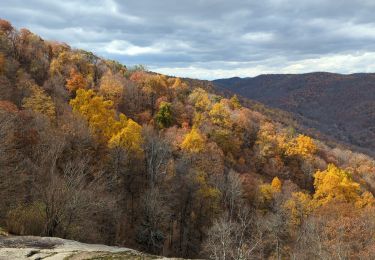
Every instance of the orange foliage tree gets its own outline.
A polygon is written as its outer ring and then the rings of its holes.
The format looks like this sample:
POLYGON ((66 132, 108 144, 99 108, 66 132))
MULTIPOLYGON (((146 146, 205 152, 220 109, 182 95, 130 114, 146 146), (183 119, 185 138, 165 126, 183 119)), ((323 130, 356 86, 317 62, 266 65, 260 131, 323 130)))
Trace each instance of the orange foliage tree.
POLYGON ((5 34, 7 35, 8 34, 14 29, 10 22, 6 20, 2 19, 0 19, 0 31, 5 34))
POLYGON ((68 78, 66 83, 66 87, 69 91, 70 92, 74 92, 78 90, 78 89, 82 89, 86 88, 87 84, 87 82, 81 73, 77 72, 75 69, 71 69, 70 73, 70 77, 68 78))

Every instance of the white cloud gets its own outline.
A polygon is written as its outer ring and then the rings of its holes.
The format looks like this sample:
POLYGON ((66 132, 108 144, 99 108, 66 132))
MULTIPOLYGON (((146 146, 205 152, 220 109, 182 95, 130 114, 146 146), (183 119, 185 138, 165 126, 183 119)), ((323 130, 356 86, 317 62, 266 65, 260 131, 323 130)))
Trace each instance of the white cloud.
POLYGON ((264 32, 250 32, 252 33, 247 33, 242 36, 243 39, 246 40, 256 42, 267 42, 273 40, 274 36, 272 33, 264 32))
POLYGON ((318 58, 302 60, 291 64, 282 69, 281 68, 281 72, 288 73, 301 73, 315 71, 338 71, 342 73, 349 73, 366 72, 375 71, 375 63, 373 62, 375 59, 375 52, 364 52, 366 53, 349 54, 345 54, 329 55, 318 58))
POLYGON ((211 80, 221 78, 226 78, 238 76, 243 77, 256 76, 260 74, 266 74, 289 73, 293 74, 300 73, 304 73, 320 71, 326 71, 333 72, 338 71, 345 74, 364 72, 371 72, 375 71, 375 52, 364 52, 366 53, 352 54, 344 54, 332 55, 324 57, 294 61, 287 61, 279 57, 267 60, 264 64, 252 65, 245 63, 240 67, 233 67, 234 64, 229 62, 223 62, 222 65, 228 64, 229 68, 211 68, 202 64, 195 66, 172 68, 174 67, 151 67, 150 69, 156 72, 174 76, 198 78, 211 80))
POLYGON ((104 51, 110 54, 116 54, 134 56, 144 54, 148 54, 159 53, 163 50, 158 46, 144 46, 146 47, 138 46, 134 45, 126 41, 122 40, 114 40, 104 46, 104 51))
POLYGON ((343 25, 343 27, 339 28, 338 31, 339 34, 345 35, 352 38, 356 38, 375 39, 375 25, 373 24, 358 24, 348 23, 343 25))
POLYGON ((210 79, 237 76, 252 76, 265 73, 295 73, 317 71, 325 71, 342 73, 374 71, 374 58, 375 21, 373 17, 375 10, 374 1, 366 0, 341 1, 339 6, 335 1, 317 0, 267 0, 261 1, 225 0, 179 1, 177 5, 175 0, 130 0, 126 1, 116 0, 67 0, 61 1, 39 0, 1 0, 0 17, 10 20, 17 28, 26 27, 47 39, 65 42, 74 47, 83 48, 96 54, 123 62, 127 65, 142 64, 157 71, 175 75, 210 79))
POLYGON ((260 65, 260 66, 245 68, 223 69, 212 69, 195 66, 172 68, 165 67, 161 68, 149 68, 153 71, 171 76, 186 77, 204 79, 211 80, 213 79, 226 78, 238 76, 244 77, 249 76, 253 76, 258 75, 264 73, 269 73, 273 72, 266 67, 260 65))

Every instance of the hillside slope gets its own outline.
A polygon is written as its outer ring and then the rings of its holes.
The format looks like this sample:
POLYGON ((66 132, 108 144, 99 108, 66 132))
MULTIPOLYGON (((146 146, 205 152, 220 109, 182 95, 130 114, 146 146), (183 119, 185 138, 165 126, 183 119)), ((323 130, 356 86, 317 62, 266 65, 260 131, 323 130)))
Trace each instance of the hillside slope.
POLYGON ((177 78, 150 72, 141 67, 127 67, 115 61, 105 59, 87 51, 72 48, 66 44, 44 40, 26 29, 17 30, 8 22, 0 19, 0 232, 21 236, 61 237, 85 243, 114 245, 169 257, 227 259, 228 254, 234 259, 335 259, 339 254, 355 259, 375 259, 375 229, 375 208, 375 161, 370 157, 311 137, 297 127, 287 113, 271 110, 259 103, 243 100, 214 90, 209 82, 177 78), (344 226, 347 231, 344 238, 341 231, 344 226))
POLYGON ((262 75, 252 78, 235 78, 214 80, 214 84, 219 87, 239 94, 245 97, 256 100, 270 106, 291 112, 298 116, 306 118, 303 123, 307 127, 313 127, 326 134, 335 138, 340 141, 365 149, 368 153, 373 155, 375 152, 375 74, 360 74, 344 75, 329 73, 309 73, 298 75, 288 74, 262 75))

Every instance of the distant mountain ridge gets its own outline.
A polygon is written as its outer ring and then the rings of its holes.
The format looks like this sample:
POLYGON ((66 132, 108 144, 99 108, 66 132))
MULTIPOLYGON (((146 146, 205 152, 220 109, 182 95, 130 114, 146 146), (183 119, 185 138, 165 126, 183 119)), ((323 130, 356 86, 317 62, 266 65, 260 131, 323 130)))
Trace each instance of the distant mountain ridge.
POLYGON ((214 85, 220 89, 227 90, 247 98, 255 100, 269 106, 290 112, 296 116, 305 118, 304 127, 311 128, 315 128, 324 134, 344 143, 356 146, 360 149, 372 155, 375 155, 375 73, 360 73, 347 75, 323 72, 314 72, 316 73, 296 74, 268 74, 255 77, 243 78, 236 77, 227 79, 219 79, 213 81, 214 85))

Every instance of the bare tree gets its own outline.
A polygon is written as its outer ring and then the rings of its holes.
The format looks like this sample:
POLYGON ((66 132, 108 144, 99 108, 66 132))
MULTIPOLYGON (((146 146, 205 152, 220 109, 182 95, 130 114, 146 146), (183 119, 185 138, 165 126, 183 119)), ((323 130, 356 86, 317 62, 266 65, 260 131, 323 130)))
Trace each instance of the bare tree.
POLYGON ((160 253, 163 247, 165 238, 165 228, 163 225, 167 222, 169 211, 165 206, 162 196, 160 192, 157 188, 151 188, 145 192, 141 199, 141 203, 142 221, 140 226, 138 230, 137 239, 138 243, 141 244, 144 249, 150 252, 156 253, 160 253))
POLYGON ((327 259, 329 258, 325 250, 324 244, 326 240, 325 234, 322 231, 321 225, 325 224, 316 217, 312 217, 304 221, 299 231, 298 236, 296 240, 292 255, 294 259, 327 259))
POLYGON ((4 168, 9 162, 9 157, 13 146, 12 139, 13 130, 15 126, 14 121, 14 117, 5 112, 0 109, 0 171, 4 169, 4 168))
POLYGON ((169 146, 167 142, 161 138, 159 134, 155 132, 153 128, 147 125, 144 129, 144 139, 145 137, 144 145, 145 159, 147 174, 149 182, 149 187, 154 187, 156 183, 162 182, 167 172, 168 163, 171 157, 171 151, 169 146))
POLYGON ((242 189, 242 182, 240 178, 239 174, 232 170, 230 170, 227 174, 218 176, 220 177, 216 184, 221 193, 224 206, 227 210, 230 218, 231 220, 237 212, 238 208, 242 206, 242 198, 243 194, 242 189))
POLYGON ((14 129, 16 125, 14 116, 11 115, 0 109, 0 222, 5 219, 5 215, 9 209, 9 206, 16 203, 17 198, 20 199, 20 187, 22 182, 14 169, 14 166, 17 162, 19 158, 18 158, 14 141, 14 129))
POLYGON ((54 170, 49 176, 47 185, 43 187, 39 187, 42 202, 45 206, 46 220, 46 235, 51 236, 59 235, 63 237, 70 235, 70 229, 75 224, 80 225, 79 221, 82 220, 86 222, 90 222, 90 212, 97 211, 102 207, 104 203, 108 203, 101 191, 103 191, 102 186, 95 180, 90 181, 88 173, 90 162, 87 158, 82 158, 67 162, 64 166, 61 175, 54 170))
POLYGON ((234 241, 232 241, 232 237, 235 227, 234 223, 228 221, 226 217, 223 217, 214 223, 213 227, 209 230, 208 237, 205 243, 204 248, 209 255, 211 259, 223 260, 230 259, 230 252, 233 248, 234 241))
POLYGON ((73 224, 81 225, 78 220, 85 218, 85 221, 90 221, 88 215, 90 210, 98 209, 105 198, 104 194, 100 194, 101 187, 98 177, 89 175, 92 170, 90 157, 75 157, 67 159, 63 157, 68 145, 66 138, 58 132, 50 130, 42 132, 40 143, 34 148, 34 168, 33 189, 36 191, 34 199, 43 203, 46 218, 45 222, 45 234, 48 236, 60 236, 67 237, 73 224))
POLYGON ((235 260, 250 259, 252 256, 254 251, 261 242, 260 240, 253 239, 251 232, 251 228, 253 221, 253 217, 250 210, 244 206, 237 214, 237 220, 231 219, 228 215, 228 213, 224 214, 221 218, 214 222, 214 224, 209 231, 207 239, 204 245, 204 251, 208 254, 211 259, 220 260, 224 260, 231 259, 235 260))

